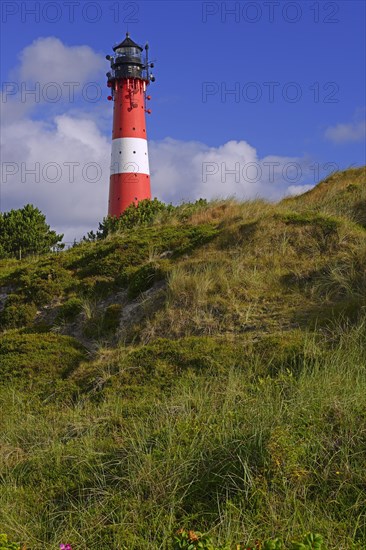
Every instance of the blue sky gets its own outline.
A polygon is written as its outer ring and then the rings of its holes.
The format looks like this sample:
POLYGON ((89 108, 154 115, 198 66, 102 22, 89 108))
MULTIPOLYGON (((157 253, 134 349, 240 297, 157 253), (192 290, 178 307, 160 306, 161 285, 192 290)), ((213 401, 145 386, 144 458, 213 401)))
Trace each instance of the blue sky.
MULTIPOLYGON (((233 195, 243 198, 261 195, 273 199, 307 188, 335 167, 344 168, 365 163, 365 3, 361 1, 304 1, 183 2, 87 2, 2 2, 1 60, 4 120, 2 135, 3 149, 2 162, 34 163, 39 155, 41 164, 75 158, 71 152, 79 150, 75 140, 80 136, 80 157, 85 162, 99 155, 101 166, 110 144, 112 104, 106 100, 105 74, 109 64, 103 58, 128 29, 133 39, 142 44, 149 41, 151 58, 155 60, 156 82, 150 86, 152 116, 148 119, 153 193, 163 199, 176 202, 182 199, 233 195), (258 162, 263 170, 263 159, 275 159, 275 163, 298 162, 302 170, 301 177, 291 179, 277 173, 275 181, 246 182, 241 167, 247 162, 258 162), (50 82, 56 82, 62 93, 58 101, 53 102, 41 96, 50 82), (218 163, 219 172, 211 182, 203 177, 202 166, 205 162, 218 163), (29 96, 21 97, 21 86, 29 87, 39 81, 41 93, 36 101, 29 96), (221 174, 223 162, 228 171, 240 162, 241 182, 221 174), (80 82, 73 102, 66 93, 65 82, 80 82), (101 89, 101 98, 95 102, 85 98, 85 90, 92 92, 101 89), (32 140, 48 145, 38 151, 32 140), (63 160, 59 156, 59 146, 68 152, 63 160)), ((88 214, 79 215, 75 207, 85 192, 85 187, 61 180, 53 185, 21 177, 21 170, 1 185, 2 210, 22 206, 22 201, 33 202, 43 209, 50 220, 70 238, 95 225, 105 214, 108 189, 108 169, 102 165, 102 176, 95 185, 88 180, 88 214)))

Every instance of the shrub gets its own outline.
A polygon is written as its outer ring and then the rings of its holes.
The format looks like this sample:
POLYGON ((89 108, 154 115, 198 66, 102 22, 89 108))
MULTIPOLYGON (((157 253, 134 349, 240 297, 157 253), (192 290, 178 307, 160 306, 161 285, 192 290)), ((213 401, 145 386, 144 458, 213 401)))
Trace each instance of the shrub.
POLYGON ((298 376, 301 372, 304 366, 309 369, 315 362, 321 358, 322 354, 315 342, 306 334, 299 330, 295 330, 285 333, 266 335, 253 345, 253 350, 259 357, 266 369, 266 373, 272 376, 276 376, 282 373, 290 373, 298 376))
POLYGON ((9 540, 7 535, 5 534, 0 533, 0 550, 21 550, 20 544, 13 542, 9 540))
MULTIPOLYGON (((118 277, 98 275, 83 277, 81 281, 77 285, 77 289, 80 294, 85 298, 100 298, 108 296, 112 291, 118 288, 118 277)), ((125 278, 122 274, 121 278, 124 283, 126 278, 125 278)))
POLYGON ((22 303, 20 298, 16 295, 9 295, 3 310, 0 314, 0 327, 4 329, 26 327, 31 325, 35 317, 37 310, 37 308, 34 303, 22 303))
MULTIPOLYGON (((289 546, 284 544, 280 538, 276 538, 268 540, 262 542, 258 540, 252 545, 236 545, 236 550, 254 550, 258 549, 265 550, 284 550, 288 548, 291 550, 326 550, 324 544, 323 538, 320 534, 308 533, 303 537, 302 541, 292 541, 289 546)), ((230 550, 231 546, 229 543, 222 546, 215 545, 210 537, 201 533, 192 530, 180 529, 173 537, 172 542, 173 546, 173 550, 192 550, 196 549, 209 550, 230 550)))
POLYGON ((340 221, 334 218, 327 216, 319 214, 313 213, 304 213, 288 212, 277 216, 275 216, 288 224, 299 225, 312 225, 317 226, 321 228, 325 231, 332 232, 336 231, 340 224, 340 221))
POLYGON ((105 280, 110 289, 127 286, 133 269, 146 264, 149 260, 152 250, 157 255, 169 250, 173 258, 190 252, 196 248, 203 245, 211 240, 219 233, 214 225, 208 224, 199 226, 170 226, 159 228, 141 228, 116 236, 112 239, 95 243, 83 256, 75 260, 70 264, 70 268, 78 270, 77 274, 81 281, 81 286, 88 282, 90 277, 105 280))
POLYGON ((122 308, 121 304, 110 304, 106 309, 104 313, 102 327, 102 332, 108 335, 113 333, 118 329, 122 308))
POLYGON ((95 307, 90 316, 85 322, 83 329, 83 334, 88 338, 95 339, 107 337, 107 338, 113 335, 118 328, 122 309, 122 304, 110 304, 104 312, 95 307))
POLYGON ((149 344, 135 349, 122 358, 119 365, 118 384, 123 385, 147 384, 151 382, 160 387, 170 386, 179 375, 186 371, 193 371, 197 373, 206 372, 218 373, 237 365, 241 363, 242 347, 238 345, 208 337, 191 337, 178 340, 158 339, 149 344))
POLYGON ((33 302, 40 306, 47 304, 55 298, 61 296, 66 289, 71 285, 73 281, 71 273, 62 266, 63 257, 57 254, 43 259, 38 262, 17 270, 11 276, 11 284, 15 286, 17 293, 24 301, 33 302))
POLYGON ((92 230, 84 239, 86 241, 93 241, 103 239, 112 234, 118 232, 131 229, 143 225, 150 225, 157 221, 174 219, 180 222, 186 222, 197 212, 208 207, 208 200, 200 198, 194 202, 189 202, 176 206, 170 204, 166 204, 155 198, 153 200, 147 199, 140 201, 137 205, 132 204, 122 213, 120 217, 106 217, 99 225, 99 229, 95 234, 92 230))
POLYGON ((151 263, 144 265, 133 272, 129 279, 128 294, 129 298, 134 298, 138 296, 143 292, 147 290, 152 287, 154 283, 164 278, 165 272, 161 265, 154 263, 151 263))
POLYGON ((56 321, 70 321, 74 320, 77 315, 81 312, 83 303, 81 299, 77 297, 72 297, 69 299, 60 306, 56 321))
POLYGON ((24 382, 33 381, 44 383, 50 383, 57 379, 62 379, 72 372, 86 356, 85 350, 74 338, 50 333, 33 333, 29 334, 14 330, 3 335, 0 344, 0 381, 4 382, 8 380, 14 381, 19 380, 24 382))
MULTIPOLYGON (((136 205, 133 203, 124 211, 120 217, 110 217, 104 218, 103 222, 99 224, 99 229, 96 235, 96 239, 102 239, 110 234, 127 229, 131 229, 137 226, 142 225, 151 224, 158 213, 165 211, 169 211, 175 208, 171 205, 167 205, 156 198, 152 200, 148 199, 141 201, 136 205)), ((89 236, 94 240, 94 236, 90 232, 89 236)))
POLYGON ((192 550, 196 549, 209 550, 230 550, 230 546, 227 545, 218 547, 212 543, 212 539, 206 535, 202 534, 202 533, 191 530, 180 529, 173 537, 173 550, 192 550))

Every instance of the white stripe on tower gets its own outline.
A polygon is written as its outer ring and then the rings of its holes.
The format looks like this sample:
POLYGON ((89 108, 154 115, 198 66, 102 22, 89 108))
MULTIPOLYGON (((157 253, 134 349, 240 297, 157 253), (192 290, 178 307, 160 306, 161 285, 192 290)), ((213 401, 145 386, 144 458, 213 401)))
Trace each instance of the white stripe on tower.
POLYGON ((150 175, 147 140, 142 138, 127 137, 112 139, 111 170, 111 175, 122 173, 130 173, 132 172, 150 175))

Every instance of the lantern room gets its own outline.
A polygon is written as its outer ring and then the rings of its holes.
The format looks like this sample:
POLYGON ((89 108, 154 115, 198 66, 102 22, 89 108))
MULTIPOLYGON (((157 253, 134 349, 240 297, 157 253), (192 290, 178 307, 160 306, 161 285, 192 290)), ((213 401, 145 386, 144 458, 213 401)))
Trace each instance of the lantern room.
POLYGON ((110 60, 113 73, 108 73, 109 79, 131 78, 145 79, 144 71, 145 65, 142 59, 143 48, 136 43, 130 38, 129 33, 126 33, 126 38, 119 44, 112 48, 115 53, 115 57, 108 56, 106 58, 110 60))

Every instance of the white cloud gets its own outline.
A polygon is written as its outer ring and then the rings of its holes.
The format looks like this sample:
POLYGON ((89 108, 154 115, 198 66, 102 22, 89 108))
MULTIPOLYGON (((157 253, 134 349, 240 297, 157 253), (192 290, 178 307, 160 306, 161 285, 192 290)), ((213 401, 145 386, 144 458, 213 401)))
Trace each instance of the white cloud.
POLYGON ((22 50, 19 56, 19 64, 11 71, 9 79, 3 82, 1 97, 1 115, 4 122, 21 119, 28 114, 38 106, 55 112, 64 110, 65 106, 69 108, 95 107, 103 95, 105 82, 103 80, 106 67, 106 62, 102 55, 95 52, 88 46, 66 46, 56 37, 47 37, 38 39, 22 50))
POLYGON ((304 193, 308 191, 314 187, 315 186, 308 184, 310 185, 295 185, 289 186, 287 190, 289 195, 294 196, 296 196, 304 193))
POLYGON ((3 131, 4 138, 1 195, 2 209, 18 208, 27 203, 34 203, 47 215, 48 222, 64 232, 66 240, 73 240, 74 236, 80 237, 88 229, 95 227, 105 214, 107 206, 109 164, 110 160, 110 144, 106 137, 102 135, 93 121, 86 119, 78 119, 63 115, 55 118, 52 124, 30 120, 7 126, 3 131))
POLYGON ((247 199, 260 196, 272 199, 277 199, 287 193, 288 186, 294 183, 302 182, 305 177, 309 175, 306 159, 275 156, 258 157, 256 149, 245 141, 230 141, 217 147, 210 147, 203 143, 191 141, 187 142, 167 138, 158 142, 151 142, 150 147, 152 180, 154 184, 153 193, 167 201, 178 202, 182 200, 194 200, 201 197, 209 199, 233 196, 239 199, 247 199))
POLYGON ((325 131, 325 137, 329 140, 336 144, 350 142, 355 142, 364 140, 366 135, 366 120, 361 120, 350 123, 341 123, 334 126, 328 127, 325 131))
POLYGON ((20 208, 27 202, 35 204, 45 213, 50 224, 65 233, 65 240, 73 240, 74 236, 79 237, 96 225, 105 214, 107 206, 110 152, 110 143, 101 130, 106 128, 106 119, 111 117, 110 105, 93 103, 82 96, 83 87, 99 79, 105 70, 105 59, 87 46, 66 46, 56 37, 38 38, 24 49, 19 56, 20 63, 11 73, 9 81, 4 83, 1 99, 2 121, 2 183, 0 191, 1 209, 20 208), (62 93, 56 104, 43 97, 49 83, 55 83, 62 93), (70 94, 70 86, 64 85, 71 82, 79 83, 73 88, 75 97, 70 94), (40 106, 35 117, 33 112, 36 105, 40 106), (27 90, 36 90, 36 94, 26 94, 27 90))
POLYGON ((105 60, 102 55, 96 53, 88 46, 66 46, 57 37, 47 37, 43 38, 39 38, 21 51, 20 58, 20 63, 17 72, 21 80, 29 82, 39 82, 42 84, 53 82, 60 84, 67 82, 77 82, 83 84, 87 82, 92 78, 99 76, 101 72, 105 71, 105 60))

